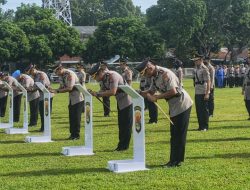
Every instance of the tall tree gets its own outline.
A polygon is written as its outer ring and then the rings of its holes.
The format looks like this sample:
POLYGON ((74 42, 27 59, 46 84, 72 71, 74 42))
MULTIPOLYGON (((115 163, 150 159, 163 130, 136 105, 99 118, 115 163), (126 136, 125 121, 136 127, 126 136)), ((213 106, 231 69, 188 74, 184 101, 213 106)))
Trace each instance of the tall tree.
POLYGON ((82 50, 82 44, 80 40, 80 34, 76 30, 71 27, 67 26, 64 22, 56 19, 51 11, 34 5, 23 5, 17 9, 15 20, 18 24, 25 32, 29 39, 32 51, 31 50, 27 58, 31 61, 36 63, 45 64, 52 61, 57 60, 61 56, 65 54, 71 56, 75 55, 79 55, 82 50))
POLYGON ((7 21, 4 21, 0 22, 0 58, 1 62, 8 61, 16 61, 19 59, 24 58, 29 51, 30 47, 29 45, 29 41, 25 34, 23 30, 18 27, 17 25, 11 22, 7 21))
POLYGON ((100 24, 94 35, 88 42, 83 56, 86 61, 93 62, 97 61, 100 59, 105 58, 105 59, 117 54, 134 59, 141 59, 148 56, 162 56, 163 52, 163 41, 158 38, 160 37, 156 34, 151 32, 145 25, 142 20, 139 19, 126 17, 127 18, 117 18, 109 19, 101 23, 100 24))
POLYGON ((71 3, 72 16, 73 24, 76 25, 84 26, 91 25, 91 26, 96 25, 100 22, 110 18, 119 17, 136 16, 140 16, 142 15, 139 7, 134 6, 132 1, 130 0, 72 0, 71 3))

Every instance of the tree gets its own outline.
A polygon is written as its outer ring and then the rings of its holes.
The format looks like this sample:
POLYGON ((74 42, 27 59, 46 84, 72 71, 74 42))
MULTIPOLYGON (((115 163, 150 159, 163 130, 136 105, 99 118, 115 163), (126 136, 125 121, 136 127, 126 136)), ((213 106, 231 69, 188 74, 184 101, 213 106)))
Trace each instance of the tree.
POLYGON ((15 24, 11 22, 7 21, 2 21, 0 24, 0 56, 1 62, 8 61, 16 61, 26 56, 26 55, 29 51, 29 47, 30 48, 28 39, 23 31, 15 24))
POLYGON ((102 0, 82 0, 84 1, 76 0, 71 0, 71 10, 73 23, 74 25, 83 26, 96 26, 99 21, 104 19, 105 17, 105 11, 102 2, 102 0))
POLYGON ((106 59, 114 55, 118 54, 125 57, 129 57, 131 59, 141 59, 150 56, 162 56, 163 52, 163 41, 158 38, 160 37, 156 34, 151 32, 140 19, 132 18, 126 17, 128 18, 115 18, 104 21, 99 25, 94 35, 88 42, 85 50, 83 55, 84 59, 90 62, 95 62, 102 58, 106 59))
POLYGON ((151 27, 154 30, 158 31, 166 42, 166 48, 174 48, 177 56, 187 57, 189 53, 189 57, 194 48, 187 49, 194 34, 196 32, 202 28, 204 24, 206 13, 206 5, 203 0, 158 0, 158 4, 149 8, 146 13, 147 17, 147 25, 151 27))
POLYGON ((142 15, 139 7, 134 6, 132 1, 130 0, 72 0, 71 3, 71 10, 73 23, 74 25, 85 26, 89 25, 92 26, 96 25, 100 22, 110 18, 119 17, 136 16, 140 16, 142 15))
POLYGON ((30 51, 27 57, 31 62, 42 64, 46 64, 54 61, 65 54, 71 56, 75 55, 79 55, 82 50, 82 44, 80 40, 80 34, 73 28, 68 26, 63 22, 55 18, 52 11, 47 9, 42 8, 34 5, 26 5, 22 4, 17 10, 16 14, 15 21, 23 30, 25 32, 29 39, 32 51, 30 51))

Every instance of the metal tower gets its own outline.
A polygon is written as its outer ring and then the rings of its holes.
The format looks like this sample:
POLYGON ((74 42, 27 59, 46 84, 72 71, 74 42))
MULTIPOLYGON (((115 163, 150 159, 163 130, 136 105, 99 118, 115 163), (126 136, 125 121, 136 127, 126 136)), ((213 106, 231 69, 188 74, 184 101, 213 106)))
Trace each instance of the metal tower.
POLYGON ((72 21, 70 5, 70 0, 42 0, 44 9, 45 8, 54 9, 55 11, 55 15, 57 19, 61 19, 62 20, 69 25, 72 26, 72 21))

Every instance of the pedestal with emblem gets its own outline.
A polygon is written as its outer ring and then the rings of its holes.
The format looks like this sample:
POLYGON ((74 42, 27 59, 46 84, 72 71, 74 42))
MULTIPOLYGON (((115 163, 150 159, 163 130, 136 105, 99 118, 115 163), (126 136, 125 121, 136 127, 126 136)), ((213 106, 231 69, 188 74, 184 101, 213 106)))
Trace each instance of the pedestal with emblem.
POLYGON ((5 133, 10 134, 27 134, 28 132, 28 109, 27 111, 28 106, 26 105, 28 105, 27 96, 27 92, 25 88, 19 83, 18 84, 18 90, 19 88, 22 92, 23 106, 23 127, 21 128, 16 128, 12 126, 11 128, 7 128, 5 131, 5 133))
POLYGON ((9 103, 9 118, 8 123, 1 123, 0 121, 0 129, 7 129, 13 127, 13 90, 7 82, 3 81, 2 82, 2 86, 3 84, 4 88, 8 89, 9 103))
POLYGON ((133 89, 130 86, 126 85, 120 85, 119 88, 120 88, 132 98, 133 106, 133 114, 134 118, 133 119, 133 138, 134 146, 133 155, 133 159, 127 160, 116 160, 108 161, 108 168, 109 170, 117 173, 128 172, 143 170, 147 170, 145 163, 145 137, 144 116, 144 99, 133 89))
POLYGON ((66 155, 64 156, 69 156, 88 155, 93 155, 93 138, 92 111, 92 97, 85 87, 79 84, 77 84, 73 87, 76 88, 77 88, 77 90, 83 93, 85 101, 85 142, 85 146, 75 146, 63 147, 62 150, 62 154, 66 155))
POLYGON ((43 135, 39 136, 28 136, 25 138, 25 142, 32 143, 37 143, 52 142, 51 139, 51 115, 50 104, 50 100, 51 96, 50 93, 42 83, 38 82, 35 82, 36 86, 41 90, 44 96, 44 130, 43 135))

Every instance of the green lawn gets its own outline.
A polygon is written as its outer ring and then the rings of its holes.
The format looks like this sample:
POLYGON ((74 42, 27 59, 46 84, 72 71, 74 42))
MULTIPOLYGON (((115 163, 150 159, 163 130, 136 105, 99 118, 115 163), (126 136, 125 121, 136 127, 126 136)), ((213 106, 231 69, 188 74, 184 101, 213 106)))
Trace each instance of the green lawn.
MULTIPOLYGON (((210 119, 210 129, 206 132, 201 132, 194 130, 198 128, 197 120, 194 106, 193 106, 187 139, 186 156, 185 162, 182 167, 177 168, 165 169, 160 166, 168 161, 169 157, 169 123, 160 112, 158 124, 150 125, 146 125, 146 165, 151 170, 120 174, 116 174, 105 169, 109 160, 132 158, 132 142, 129 150, 124 152, 113 152, 112 150, 116 147, 118 139, 117 119, 114 117, 106 118, 102 117, 103 114, 102 107, 98 101, 94 98, 94 109, 93 113, 94 117, 94 149, 95 155, 91 156, 85 156, 67 157, 60 154, 61 150, 63 146, 81 145, 84 141, 82 128, 82 136, 80 140, 76 141, 71 141, 65 140, 69 135, 68 113, 67 109, 68 99, 68 94, 60 94, 54 97, 52 120, 52 137, 54 142, 41 144, 29 144, 24 142, 25 135, 7 135, 2 131, 0 131, 0 189, 105 189, 179 189, 183 190, 200 189, 250 189, 250 121, 247 121, 248 116, 244 104, 240 88, 227 89, 216 89, 215 96, 215 112, 214 117, 210 119)), ((184 86, 193 98, 194 96, 194 91, 191 80, 189 79, 184 81, 184 86)), ((30 128, 31 135, 36 135, 39 126, 30 128)), ((167 104, 163 101, 159 101, 163 108, 168 112, 167 104)), ((95 89, 99 88, 97 84, 87 84, 89 88, 95 89)), ((112 97, 112 109, 116 110, 116 103, 112 97)), ((146 112, 146 121, 148 121, 148 112, 146 112)), ((135 89, 139 85, 135 83, 134 85, 135 89)))

